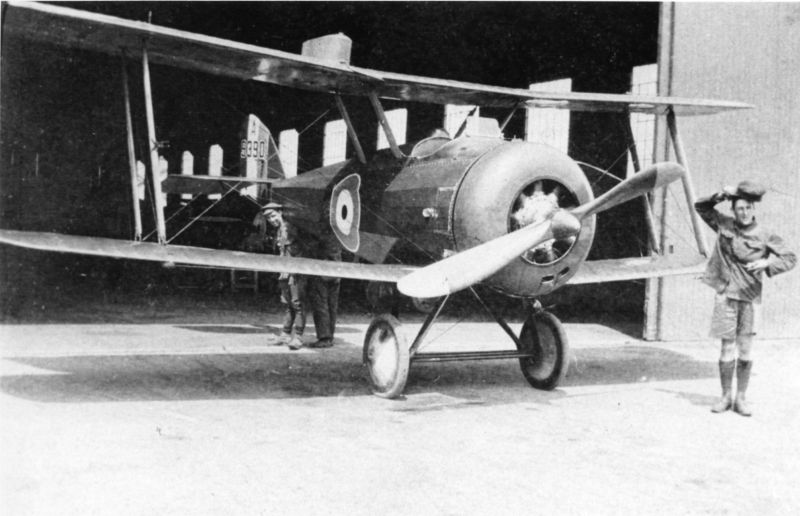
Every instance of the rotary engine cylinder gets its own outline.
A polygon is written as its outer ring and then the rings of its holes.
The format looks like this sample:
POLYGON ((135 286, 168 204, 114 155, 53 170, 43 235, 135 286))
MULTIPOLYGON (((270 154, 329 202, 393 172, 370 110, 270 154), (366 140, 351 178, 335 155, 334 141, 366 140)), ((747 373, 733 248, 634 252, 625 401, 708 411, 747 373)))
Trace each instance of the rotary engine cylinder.
MULTIPOLYGON (((593 194, 588 181, 577 163, 566 155, 546 145, 515 141, 497 147, 481 157, 472 165, 458 188, 453 206, 452 219, 453 240, 459 252, 506 234, 521 227, 548 219, 556 209, 571 209, 592 200, 593 194)), ((508 295, 520 297, 536 297, 550 292, 566 283, 586 258, 590 249, 595 230, 595 217, 584 218, 578 235, 566 241, 550 241, 530 250, 484 282, 488 285, 508 295)))

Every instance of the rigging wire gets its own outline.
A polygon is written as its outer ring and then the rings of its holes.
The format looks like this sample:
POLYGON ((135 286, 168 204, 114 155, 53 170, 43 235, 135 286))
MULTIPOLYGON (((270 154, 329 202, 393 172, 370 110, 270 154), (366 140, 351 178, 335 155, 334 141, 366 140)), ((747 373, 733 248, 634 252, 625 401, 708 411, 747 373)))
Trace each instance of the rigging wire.
POLYGON ((231 193, 236 190, 235 188, 231 188, 226 192, 217 200, 205 209, 168 240, 167 243, 170 243, 187 229, 195 222, 212 209, 231 193))

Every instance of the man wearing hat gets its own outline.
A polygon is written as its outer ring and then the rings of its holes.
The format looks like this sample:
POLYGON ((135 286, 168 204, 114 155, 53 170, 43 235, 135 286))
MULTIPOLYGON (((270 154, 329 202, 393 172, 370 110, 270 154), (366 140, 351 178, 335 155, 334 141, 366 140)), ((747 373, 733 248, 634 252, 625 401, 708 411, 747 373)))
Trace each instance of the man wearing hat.
POLYGON ((742 181, 736 188, 726 187, 720 192, 699 200, 695 204, 695 209, 703 219, 718 235, 717 241, 702 281, 713 288, 716 293, 711 326, 711 336, 722 340, 719 368, 722 388, 722 397, 711 409, 715 414, 731 409, 744 416, 751 416, 752 412, 746 401, 746 393, 752 367, 751 350, 756 328, 754 324, 754 305, 761 302, 763 273, 770 277, 793 269, 797 256, 785 246, 781 238, 760 225, 755 218, 755 203, 760 201, 765 192, 763 187, 751 181, 742 181), (714 207, 717 203, 730 199, 733 216, 721 213, 714 207), (734 398, 732 387, 734 372, 737 378, 737 391, 734 398))
MULTIPOLYGON (((284 307, 284 313, 282 333, 278 343, 286 343, 291 350, 300 349, 303 345, 301 338, 304 332, 306 321, 303 303, 305 296, 305 277, 297 274, 280 273, 279 278, 279 286, 281 294, 281 302, 284 307)), ((262 212, 254 219, 254 224, 264 219, 276 232, 275 242, 280 256, 300 257, 307 254, 299 236, 297 228, 283 218, 283 206, 277 203, 271 202, 262 208, 262 212)))

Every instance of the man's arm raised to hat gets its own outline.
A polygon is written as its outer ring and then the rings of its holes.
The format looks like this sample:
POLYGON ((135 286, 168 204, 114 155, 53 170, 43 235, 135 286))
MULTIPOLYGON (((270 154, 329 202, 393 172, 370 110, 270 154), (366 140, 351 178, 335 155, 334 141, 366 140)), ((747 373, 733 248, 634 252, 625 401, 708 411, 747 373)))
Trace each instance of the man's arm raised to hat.
POLYGON ((720 202, 730 199, 731 195, 729 192, 730 187, 726 187, 721 191, 699 199, 695 202, 694 207, 697 212, 706 223, 715 231, 718 229, 721 218, 725 218, 725 216, 716 210, 715 206, 720 202))

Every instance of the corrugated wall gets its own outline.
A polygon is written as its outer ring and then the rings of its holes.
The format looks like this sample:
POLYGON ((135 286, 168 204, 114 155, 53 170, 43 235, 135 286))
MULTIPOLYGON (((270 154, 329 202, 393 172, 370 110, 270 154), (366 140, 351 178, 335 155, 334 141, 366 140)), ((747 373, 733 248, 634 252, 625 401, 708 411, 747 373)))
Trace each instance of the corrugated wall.
MULTIPOLYGON (((784 238, 796 251, 800 250, 800 5, 792 3, 771 4, 759 3, 679 3, 664 5, 672 19, 671 94, 677 96, 721 98, 747 102, 757 106, 753 110, 705 117, 683 118, 678 121, 698 197, 745 178, 757 179, 768 186, 768 193, 757 209, 757 219, 784 238)), ((714 293, 695 278, 664 279, 661 297, 658 337, 663 340, 706 339, 714 293)), ((800 329, 800 273, 799 269, 766 282, 761 337, 797 337, 800 329)), ((666 240, 676 253, 687 252, 694 244, 680 187, 671 187, 667 210, 666 240)), ((713 245, 714 235, 708 230, 709 245, 713 245)))

